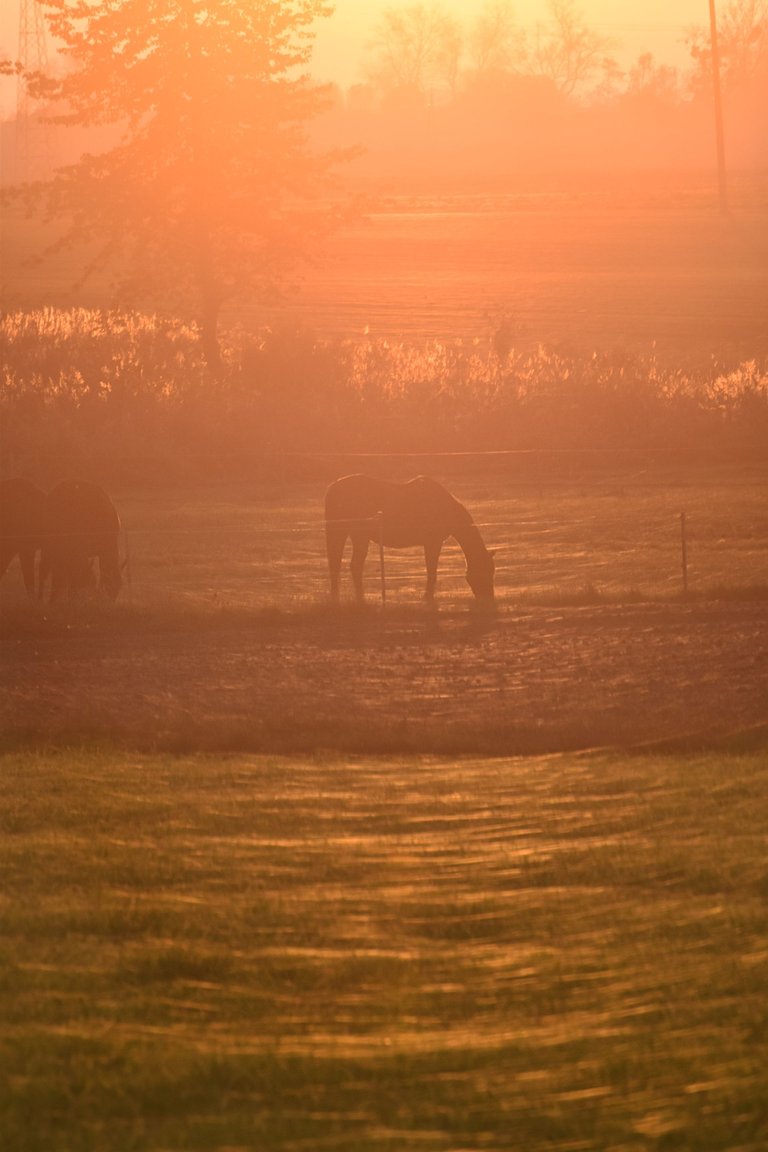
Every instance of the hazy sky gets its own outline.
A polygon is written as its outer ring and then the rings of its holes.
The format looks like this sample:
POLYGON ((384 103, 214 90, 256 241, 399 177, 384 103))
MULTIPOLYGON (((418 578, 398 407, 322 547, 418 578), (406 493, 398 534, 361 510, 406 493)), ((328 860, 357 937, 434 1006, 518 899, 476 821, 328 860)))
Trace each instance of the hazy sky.
MULTIPOLYGON (((708 0, 580 0, 578 7, 591 26, 616 42, 614 53, 620 60, 634 59, 642 51, 651 51, 660 63, 684 64, 686 58, 682 40, 685 30, 692 25, 707 26, 709 17, 708 0)), ((381 12, 387 7, 404 7, 416 0, 336 0, 334 16, 319 23, 316 43, 314 68, 319 78, 347 86, 361 79, 360 61, 381 12)), ((18 14, 21 0, 0 0, 0 47, 2 54, 15 58, 18 50, 18 14)), ((519 23, 530 26, 546 16, 546 0, 516 0, 514 7, 519 23)), ((469 24, 478 10, 480 0, 442 0, 444 6, 469 24)), ((0 86, 0 115, 11 115, 15 104, 15 83, 5 80, 0 86)))
MULTIPOLYGON (((577 0, 577 6, 590 26, 616 42, 615 54, 620 60, 635 59, 640 52, 651 51, 660 63, 684 64, 687 58, 683 40, 684 33, 692 25, 709 26, 709 0, 577 0)), ((334 16, 322 22, 318 29, 315 54, 315 68, 322 79, 336 80, 344 86, 360 79, 360 60, 381 12, 388 7, 404 7, 416 0, 336 0, 334 16)), ((546 0, 515 0, 514 10, 521 25, 532 27, 547 16, 546 0)), ((442 0, 443 5, 468 25, 481 6, 481 0, 442 0)))

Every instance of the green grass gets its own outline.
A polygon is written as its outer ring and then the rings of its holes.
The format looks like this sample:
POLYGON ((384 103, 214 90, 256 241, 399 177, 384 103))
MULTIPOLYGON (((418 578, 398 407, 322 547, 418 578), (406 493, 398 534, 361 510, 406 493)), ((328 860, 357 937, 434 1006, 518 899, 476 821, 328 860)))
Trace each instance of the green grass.
POLYGON ((7 1152, 118 1152, 155 1149, 366 1149, 638 1149, 759 1152, 768 1137, 768 1022, 766 1018, 768 761, 764 751, 691 756, 598 754, 530 759, 155 757, 101 750, 9 753, 0 760, 0 1065, 0 1146, 7 1152))

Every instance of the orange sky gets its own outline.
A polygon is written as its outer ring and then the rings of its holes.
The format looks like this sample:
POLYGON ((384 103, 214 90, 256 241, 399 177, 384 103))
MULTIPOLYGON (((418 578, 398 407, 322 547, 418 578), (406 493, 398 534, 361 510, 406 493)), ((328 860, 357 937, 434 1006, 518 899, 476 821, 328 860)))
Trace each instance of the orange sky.
MULTIPOLYGON (((708 26, 708 0, 577 0, 578 8, 592 27, 617 42, 613 53, 622 61, 632 60, 642 51, 652 51, 660 63, 685 64, 686 56, 681 40, 686 29, 693 24, 708 26)), ((315 51, 315 71, 322 80, 333 80, 345 87, 361 79, 360 61, 380 13, 387 7, 402 7, 417 0, 336 0, 334 16, 319 23, 315 51)), ((21 0, 0 0, 0 51, 14 59, 18 50, 18 13, 21 0)), ((514 0, 514 9, 521 24, 529 27, 546 18, 547 10, 545 0, 514 0)), ((480 6, 480 0, 441 0, 444 7, 469 24, 480 6)), ((15 105, 15 85, 11 80, 0 83, 0 116, 12 115, 15 105)))

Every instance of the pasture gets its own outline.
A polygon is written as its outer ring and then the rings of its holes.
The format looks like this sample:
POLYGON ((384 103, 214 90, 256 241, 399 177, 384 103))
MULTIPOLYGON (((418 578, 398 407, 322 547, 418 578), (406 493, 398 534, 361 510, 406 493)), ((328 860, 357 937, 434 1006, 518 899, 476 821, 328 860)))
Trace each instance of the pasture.
MULTIPOLYGON (((761 458, 744 463, 720 461, 704 452, 693 454, 624 452, 536 452, 441 455, 276 458, 270 474, 234 484, 110 489, 125 528, 120 549, 129 561, 129 582, 122 599, 139 608, 295 609, 323 603, 329 598, 322 498, 328 481, 356 470, 403 480, 418 473, 433 475, 468 507, 488 546, 498 549, 496 587, 502 605, 672 598, 682 591, 681 513, 685 511, 689 590, 695 595, 760 596, 768 587, 768 469, 761 458)), ((391 604, 412 605, 423 597, 425 573, 421 550, 387 550, 385 556, 387 599, 391 604)), ((437 593, 445 607, 461 607, 468 594, 461 551, 451 540, 442 551, 437 593)), ((380 598, 379 560, 372 544, 366 568, 366 591, 371 603, 380 598)), ((0 606, 21 605, 21 585, 12 571, 0 587, 0 606)), ((352 597, 346 550, 343 593, 352 597)))
MULTIPOLYGON (((764 455, 729 461, 693 438, 699 452, 636 451, 635 411, 619 439, 594 433, 620 452, 507 452, 483 457, 268 457, 263 422, 235 419, 252 469, 207 454, 166 476, 168 455, 190 453, 159 421, 143 487, 144 422, 129 436, 104 408, 116 440, 99 440, 122 521, 130 580, 117 604, 29 605, 15 564, 0 584, 0 1145, 4 1152, 281 1152, 524 1149, 528 1152, 760 1152, 768 1143, 766 1021, 766 701, 768 697, 768 483, 764 455), (368 556, 368 606, 329 605, 321 494, 334 476, 360 469, 399 479, 430 472, 467 504, 498 559, 496 613, 474 611, 458 548, 445 546, 434 610, 421 603, 425 569, 419 552, 385 554, 387 607, 378 603, 378 556, 368 556), (688 595, 683 595, 681 512, 686 512, 688 595), (170 485, 170 475, 206 475, 207 483, 170 485)), ((484 356, 495 333, 515 346, 634 351, 682 370, 695 363, 702 394, 721 368, 766 357, 767 249, 765 190, 736 185, 727 221, 699 182, 472 197, 393 197, 344 230, 287 304, 230 313, 246 330, 299 323, 339 338, 476 339, 484 356)), ((26 265, 37 236, 5 214, 3 297, 9 307, 71 306, 76 261, 26 265)), ((105 425, 65 423, 19 423, 23 459, 62 467, 53 453, 68 427, 87 461, 105 425)), ((102 384, 99 343, 85 332, 81 349, 102 384)), ((297 360, 302 413, 316 383, 297 360)), ((498 436, 521 444, 517 405, 498 436)), ((108 292, 97 282, 76 303, 105 306, 108 292)), ((365 445, 381 448, 378 416, 365 445)))
POLYGON ((656 480, 657 488, 611 477, 505 483, 497 476, 453 475, 449 486, 470 506, 490 545, 500 545, 497 613, 473 611, 458 552, 447 548, 435 610, 420 603, 424 567, 417 553, 388 558, 388 606, 375 605, 376 563, 369 574, 370 606, 328 605, 318 483, 287 478, 257 488, 114 491, 130 545, 131 585, 117 604, 29 605, 14 567, 0 586, 0 873, 0 1145, 8 1152, 102 1152, 480 1149, 760 1152, 766 1142, 766 710, 768 694, 765 491, 760 469, 656 480), (690 596, 680 592, 679 509, 685 505, 690 524, 690 596))
POLYGON ((0 1141, 5 1152, 132 1152, 169 1149, 245 1151, 482 1149, 761 1152, 768 1138, 767 959, 765 820, 768 801, 765 752, 722 751, 692 756, 600 754, 533 758, 158 756, 102 751, 21 751, 2 755, 0 954, 0 1141))
POLYGON ((10 570, 0 588, 6 692, 0 704, 0 722, 6 746, 51 740, 76 744, 103 739, 149 750, 346 751, 532 753, 736 730, 765 722, 768 693, 768 528, 763 467, 717 473, 639 476, 616 472, 523 481, 505 474, 441 476, 473 513, 489 547, 497 547, 497 612, 475 611, 459 548, 445 546, 434 610, 423 604, 424 564, 421 550, 385 551, 387 603, 380 611, 378 557, 372 548, 367 567, 368 605, 357 610, 346 571, 341 606, 330 605, 322 516, 323 481, 289 480, 235 488, 113 492, 126 529, 131 579, 115 607, 83 603, 41 608, 26 602, 17 569, 10 570), (686 510, 689 595, 682 595, 680 508, 686 510))

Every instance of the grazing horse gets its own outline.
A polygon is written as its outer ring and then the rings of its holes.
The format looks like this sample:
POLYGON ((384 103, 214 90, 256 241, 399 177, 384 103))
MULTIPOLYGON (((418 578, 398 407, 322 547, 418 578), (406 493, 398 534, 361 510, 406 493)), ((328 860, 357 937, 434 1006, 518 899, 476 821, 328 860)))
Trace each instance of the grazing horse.
POLYGON ((328 487, 325 499, 326 540, 332 599, 338 600, 340 570, 345 545, 348 538, 352 540, 351 572, 358 601, 363 601, 363 568, 370 541, 380 541, 386 546, 396 548, 419 546, 424 548, 427 574, 426 599, 432 601, 436 585, 438 562, 443 542, 452 536, 463 550, 467 563, 466 578, 476 599, 492 603, 494 595, 494 554, 487 549, 468 510, 437 482, 427 477, 419 476, 405 483, 395 483, 362 475, 350 475, 337 480, 328 487))
POLYGON ((28 480, 17 477, 0 481, 0 578, 4 574, 14 556, 18 554, 27 595, 35 596, 35 557, 42 544, 46 497, 43 491, 28 480))
POLYGON ((90 481, 61 481, 47 494, 45 529, 40 569, 40 596, 42 600, 45 582, 51 575, 51 600, 58 600, 64 592, 71 597, 74 592, 88 586, 93 580, 91 561, 98 559, 99 575, 98 587, 112 600, 116 599, 122 583, 118 549, 120 522, 118 514, 110 498, 102 488, 90 481))

